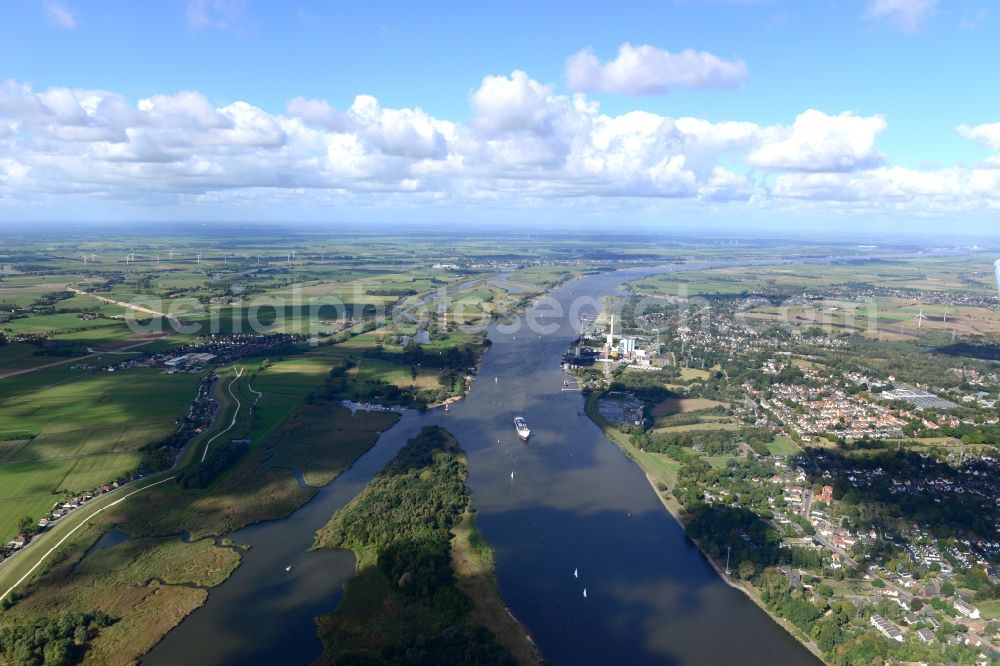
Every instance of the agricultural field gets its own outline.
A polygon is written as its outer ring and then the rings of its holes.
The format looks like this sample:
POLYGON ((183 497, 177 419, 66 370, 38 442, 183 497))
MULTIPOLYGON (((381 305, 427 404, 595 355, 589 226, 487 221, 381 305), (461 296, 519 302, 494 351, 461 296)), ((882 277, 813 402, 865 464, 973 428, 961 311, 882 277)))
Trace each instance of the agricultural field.
POLYGON ((991 259, 984 256, 977 262, 975 257, 957 257, 843 261, 836 263, 808 263, 747 267, 729 267, 654 276, 631 282, 637 292, 672 296, 786 292, 798 294, 828 290, 833 287, 866 285, 910 290, 995 293, 991 259))
POLYGON ((734 318, 741 324, 758 328, 771 324, 807 331, 823 330, 835 335, 859 335, 888 342, 934 337, 943 340, 1000 334, 1000 317, 996 310, 996 289, 991 256, 975 256, 843 261, 836 263, 796 263, 748 268, 727 267, 655 276, 630 283, 638 295, 704 298, 717 307, 734 297, 744 297, 734 318))
POLYGON ((862 302, 833 299, 814 300, 806 304, 792 304, 780 306, 764 305, 746 309, 739 316, 746 322, 788 322, 801 327, 819 326, 843 333, 862 334, 871 337, 890 336, 894 339, 926 333, 935 333, 960 336, 1000 334, 1000 317, 993 308, 923 303, 920 299, 881 298, 862 302))
POLYGON ((143 447, 172 432, 177 418, 184 415, 201 377, 189 374, 167 375, 151 370, 132 370, 127 372, 98 374, 77 372, 66 381, 30 392, 0 399, 0 436, 17 440, 17 446, 0 446, 0 539, 8 539, 14 534, 17 521, 26 514, 36 520, 66 493, 79 493, 126 476, 140 464, 143 447))
POLYGON ((675 414, 682 414, 701 411, 718 407, 726 407, 726 404, 718 401, 702 398, 668 398, 654 406, 650 414, 655 417, 669 416, 675 414))
POLYGON ((277 434, 273 457, 267 463, 272 467, 300 470, 306 483, 315 487, 328 484, 362 453, 368 450, 379 433, 391 427, 399 419, 398 414, 389 412, 358 412, 354 414, 340 405, 307 405, 298 410, 282 427, 277 434))
POLYGON ((413 369, 394 363, 377 359, 364 358, 360 360, 348 373, 352 387, 348 393, 348 397, 356 398, 366 396, 371 392, 372 386, 378 383, 387 383, 399 388, 434 389, 440 387, 436 372, 430 369, 420 368, 413 369))
MULTIPOLYGON (((36 355, 38 347, 33 345, 20 343, 12 343, 0 347, 0 374, 10 371, 34 367, 46 361, 36 355)), ((54 360, 50 358, 49 361, 54 360)))

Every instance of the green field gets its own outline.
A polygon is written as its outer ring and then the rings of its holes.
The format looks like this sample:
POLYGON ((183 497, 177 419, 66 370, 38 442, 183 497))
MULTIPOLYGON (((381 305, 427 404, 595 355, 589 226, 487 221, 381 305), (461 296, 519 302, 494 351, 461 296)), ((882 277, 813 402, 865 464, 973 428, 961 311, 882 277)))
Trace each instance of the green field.
POLYGON ((669 295, 696 295, 760 293, 788 290, 800 293, 803 289, 818 290, 840 285, 867 283, 887 287, 941 291, 965 291, 990 292, 996 287, 990 280, 992 259, 974 256, 919 259, 903 259, 888 261, 874 260, 828 264, 814 264, 804 263, 768 266, 755 266, 751 272, 742 267, 731 267, 653 276, 634 281, 630 285, 639 292, 669 295))
POLYGON ((38 355, 39 348, 34 345, 17 343, 13 343, 0 347, 0 372, 33 367, 56 360, 55 358, 38 355))
POLYGON ((780 436, 767 445, 771 455, 793 456, 801 453, 801 449, 787 436, 780 436))
POLYGON ((68 332, 76 330, 86 330, 110 327, 124 327, 123 321, 117 320, 100 318, 91 320, 86 320, 73 313, 65 313, 30 317, 11 321, 6 324, 6 328, 13 334, 48 334, 68 332))
POLYGON ((316 405, 303 407, 284 425, 278 435, 273 457, 269 461, 269 466, 300 470, 307 484, 318 487, 328 484, 362 453, 368 450, 379 433, 391 427, 399 418, 398 414, 387 412, 359 412, 353 415, 345 408, 338 405, 316 405))
POLYGON ((645 471, 656 481, 660 481, 669 488, 674 488, 677 483, 677 475, 682 464, 662 454, 651 452, 635 451, 635 457, 645 471))
MULTIPOLYGON (((77 373, 74 379, 0 401, 0 432, 25 433, 32 438, 14 447, 0 446, 0 540, 12 537, 17 520, 26 514, 36 520, 65 493, 80 493, 125 476, 137 467, 142 457, 141 448, 173 431, 176 418, 184 415, 201 377, 188 374, 165 375, 153 370, 137 369, 118 373, 77 373)), ((34 373, 23 377, 36 378, 34 373)))

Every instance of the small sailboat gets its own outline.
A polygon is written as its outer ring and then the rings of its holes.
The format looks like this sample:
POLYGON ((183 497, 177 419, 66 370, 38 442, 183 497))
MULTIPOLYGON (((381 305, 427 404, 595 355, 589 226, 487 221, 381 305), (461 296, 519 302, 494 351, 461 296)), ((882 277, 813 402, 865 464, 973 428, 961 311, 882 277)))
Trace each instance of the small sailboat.
POLYGON ((498 383, 498 376, 495 376, 495 383, 498 383))
POLYGON ((445 402, 444 411, 447 413, 449 410, 449 404, 445 402))
POLYGON ((510 477, 513 480, 515 476, 515 472, 512 470, 510 477))
POLYGON ((287 565, 285 569, 286 572, 290 572, 292 568, 292 566, 291 565, 287 565))
POLYGON ((578 578, 578 568, 575 568, 574 571, 573 576, 574 574, 574 578, 578 578))
POLYGON ((583 597, 586 598, 587 598, 587 590, 588 589, 584 588, 583 593, 583 597))

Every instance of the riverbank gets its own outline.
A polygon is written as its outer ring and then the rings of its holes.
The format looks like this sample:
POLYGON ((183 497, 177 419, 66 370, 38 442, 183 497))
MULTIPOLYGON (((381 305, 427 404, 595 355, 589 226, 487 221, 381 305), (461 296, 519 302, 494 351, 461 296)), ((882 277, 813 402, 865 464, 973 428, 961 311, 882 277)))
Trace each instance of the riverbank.
MULTIPOLYGON (((601 393, 594 392, 587 395, 585 410, 588 416, 602 431, 609 440, 616 444, 625 455, 642 469, 645 477, 661 504, 687 533, 686 526, 682 507, 672 493, 673 488, 661 470, 650 464, 646 456, 628 441, 628 436, 601 417, 596 408, 596 403, 601 393)), ((794 638, 820 660, 827 664, 824 654, 817 645, 789 621, 770 612, 757 590, 746 581, 736 581, 726 574, 724 566, 709 555, 696 540, 687 535, 689 540, 698 548, 701 554, 723 582, 732 588, 741 592, 765 613, 772 620, 794 638)))
POLYGON ((316 548, 350 549, 356 554, 357 576, 345 585, 344 596, 334 611, 317 619, 318 631, 325 647, 318 663, 339 663, 345 660, 428 660, 439 663, 471 659, 478 662, 536 664, 542 661, 532 641, 501 600, 493 574, 493 551, 475 528, 471 497, 466 486, 468 463, 455 438, 440 426, 423 428, 372 481, 316 534, 316 548))
POLYGON ((513 614, 500 595, 495 576, 495 564, 493 548, 481 535, 475 525, 475 511, 471 502, 460 523, 453 528, 452 551, 452 565, 456 573, 456 584, 473 602, 471 619, 474 623, 490 628, 500 644, 510 652, 521 666, 527 666, 543 663, 542 656, 526 628, 513 614))
POLYGON ((169 631, 206 602, 208 590, 224 583, 239 565, 243 554, 237 549, 216 544, 212 538, 193 541, 177 536, 146 540, 129 539, 111 547, 95 547, 102 535, 113 527, 112 521, 104 514, 86 522, 45 565, 45 573, 14 606, 4 611, 0 621, 3 626, 24 626, 68 613, 78 613, 99 610, 116 620, 76 647, 75 662, 88 664, 133 663, 150 649, 169 631))
MULTIPOLYGON (((84 518, 79 531, 67 540, 27 583, 16 604, 0 615, 0 626, 28 622, 66 611, 100 608, 117 620, 94 637, 88 649, 102 663, 116 662, 107 655, 125 656, 125 663, 139 659, 208 600, 208 588, 220 586, 241 564, 241 552, 217 543, 217 537, 247 525, 284 518, 311 500, 320 487, 330 483, 374 445, 380 433, 396 424, 399 414, 369 413, 354 415, 339 405, 334 407, 305 406, 273 436, 254 449, 207 490, 182 490, 174 486, 157 489, 139 503, 101 507, 107 510, 97 518, 84 518), (133 536, 122 545, 91 551, 103 533, 116 528, 133 536), (313 485, 305 489, 296 480, 295 469, 313 485), (136 582, 125 590, 120 586, 123 580, 136 582), (154 545, 160 542, 172 544, 169 550, 154 545)), ((124 487, 115 492, 130 492, 124 487)))

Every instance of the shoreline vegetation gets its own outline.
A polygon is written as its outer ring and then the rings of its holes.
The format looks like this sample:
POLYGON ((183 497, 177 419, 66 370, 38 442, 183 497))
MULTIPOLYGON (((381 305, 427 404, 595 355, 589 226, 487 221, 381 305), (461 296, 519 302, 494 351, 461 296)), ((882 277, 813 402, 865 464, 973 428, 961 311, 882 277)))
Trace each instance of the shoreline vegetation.
MULTIPOLYGON (((150 493, 141 502, 120 505, 89 521, 26 581, 0 616, 0 633, 55 620, 67 613, 103 612, 109 621, 104 626, 90 626, 86 639, 81 631, 70 652, 75 663, 114 664, 135 663, 179 623, 206 602, 208 588, 222 584, 240 564, 242 549, 230 545, 223 535, 258 522, 284 518, 313 498, 319 488, 332 481, 375 443, 380 433, 395 424, 400 415, 388 412, 359 412, 353 415, 341 405, 300 405, 285 422, 278 424, 263 443, 251 448, 203 488, 186 490, 174 483, 150 493), (95 546, 105 534, 115 529, 128 536, 126 542, 106 548, 95 546), (296 471, 309 483, 305 489, 295 480, 296 471)), ((20 664, 13 652, 0 654, 7 663, 20 664)), ((249 431, 256 426, 252 419, 243 426, 249 431)))
POLYGON ((755 588, 744 581, 735 580, 725 573, 725 566, 711 557, 697 540, 690 535, 683 508, 671 492, 661 473, 646 458, 641 451, 628 441, 628 436, 607 422, 597 411, 596 403, 600 393, 594 392, 585 396, 585 410, 588 416, 602 431, 607 439, 614 443, 627 457, 640 467, 646 479, 663 506, 684 530, 686 538, 697 547, 699 552, 723 582, 732 588, 741 592, 763 611, 767 616, 801 644, 823 663, 829 663, 815 642, 810 639, 797 627, 785 618, 777 616, 770 611, 755 588))
POLYGON ((324 651, 318 663, 421 663, 542 664, 541 656, 523 626, 512 616, 496 588, 492 549, 476 529, 471 497, 466 485, 467 460, 454 437, 441 427, 427 427, 402 448, 395 458, 351 502, 336 513, 316 535, 316 548, 338 548, 354 550, 357 560, 357 576, 345 585, 343 597, 334 611, 316 620, 324 651))

